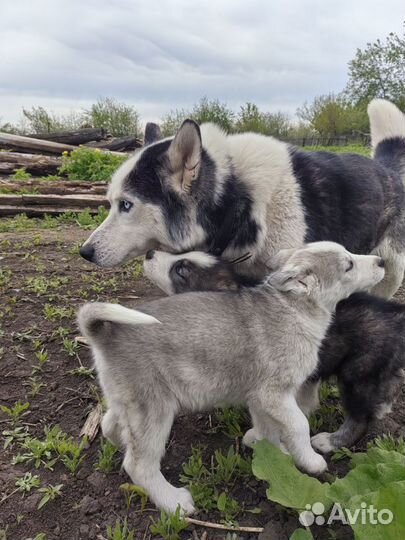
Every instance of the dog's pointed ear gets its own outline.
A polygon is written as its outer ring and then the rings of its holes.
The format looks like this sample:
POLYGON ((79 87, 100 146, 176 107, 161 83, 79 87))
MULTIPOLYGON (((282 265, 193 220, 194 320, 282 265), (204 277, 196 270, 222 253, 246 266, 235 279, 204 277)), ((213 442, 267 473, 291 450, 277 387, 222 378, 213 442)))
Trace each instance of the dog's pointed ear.
POLYGON ((274 271, 279 269, 284 265, 285 265, 290 257, 296 250, 295 248, 285 248, 287 249, 282 249, 280 250, 271 258, 269 267, 274 271))
POLYGON ((202 154, 202 143, 200 129, 198 125, 193 120, 187 119, 183 123, 171 143, 168 150, 168 156, 172 173, 173 187, 177 190, 189 193, 191 189, 193 181, 197 179, 200 171, 202 154))
POLYGON ((292 267, 287 265, 269 276, 268 283, 278 290, 284 292, 290 292, 297 295, 310 295, 317 283, 317 279, 314 273, 310 269, 296 266, 292 267))
POLYGON ((158 141, 162 139, 162 134, 160 128, 158 124, 152 122, 148 122, 146 125, 145 129, 144 140, 144 146, 146 146, 158 141))

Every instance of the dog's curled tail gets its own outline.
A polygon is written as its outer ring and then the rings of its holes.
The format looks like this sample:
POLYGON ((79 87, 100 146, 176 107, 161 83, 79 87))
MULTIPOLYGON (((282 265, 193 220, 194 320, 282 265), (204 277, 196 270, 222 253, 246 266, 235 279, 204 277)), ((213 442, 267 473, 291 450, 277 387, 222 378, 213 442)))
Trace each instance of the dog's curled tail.
POLYGON ((84 336, 90 340, 96 337, 102 329, 105 322, 134 325, 161 324, 156 318, 139 311, 127 308, 121 305, 97 302, 86 304, 79 309, 78 316, 78 322, 80 330, 84 336))
POLYGON ((405 115, 392 103, 383 99, 373 99, 368 106, 368 113, 370 121, 371 142, 372 146, 374 159, 380 162, 385 166, 395 171, 401 175, 405 185, 405 115))

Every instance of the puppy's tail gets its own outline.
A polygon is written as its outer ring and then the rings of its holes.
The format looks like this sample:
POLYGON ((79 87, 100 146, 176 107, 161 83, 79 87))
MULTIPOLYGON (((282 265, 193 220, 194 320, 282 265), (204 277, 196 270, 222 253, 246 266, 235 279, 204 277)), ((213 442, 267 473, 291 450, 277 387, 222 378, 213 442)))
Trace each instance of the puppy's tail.
POLYGON ((370 121, 371 141, 374 158, 386 167, 391 169, 400 174, 405 185, 405 115, 392 103, 383 99, 373 99, 368 106, 368 113, 370 121))
POLYGON ((160 324, 160 321, 153 317, 137 310, 130 309, 120 305, 105 303, 95 302, 86 304, 79 309, 78 316, 78 322, 80 330, 84 336, 91 340, 97 337, 103 328, 105 322, 134 325, 147 324, 160 324))

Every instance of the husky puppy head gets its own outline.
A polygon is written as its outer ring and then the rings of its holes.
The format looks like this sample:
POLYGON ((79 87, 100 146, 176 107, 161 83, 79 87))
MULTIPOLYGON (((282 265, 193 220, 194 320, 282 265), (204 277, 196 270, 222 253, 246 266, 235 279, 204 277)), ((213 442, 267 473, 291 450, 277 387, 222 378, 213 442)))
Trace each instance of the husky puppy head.
POLYGON ((372 255, 355 255, 349 252, 341 245, 331 242, 315 242, 307 245, 300 249, 293 249, 281 250, 276 256, 273 262, 275 272, 270 275, 266 282, 280 291, 289 293, 293 295, 305 295, 312 298, 317 304, 322 305, 329 310, 333 310, 337 303, 357 291, 367 291, 383 279, 384 275, 384 262, 382 258, 372 255))
POLYGON ((165 246, 170 250, 186 250, 206 239, 202 228, 194 227, 190 238, 190 226, 195 216, 194 184, 200 179, 202 171, 204 177, 215 172, 210 170, 211 161, 202 148, 202 140, 199 126, 191 120, 185 120, 175 137, 151 142, 149 134, 149 144, 126 161, 114 174, 107 194, 111 207, 108 217, 93 233, 81 248, 80 253, 84 258, 101 266, 107 267, 119 264, 130 258, 144 254, 149 250, 161 245, 165 246))
POLYGON ((161 251, 149 251, 146 256, 144 263, 145 275, 168 295, 197 291, 212 291, 237 290, 243 286, 254 286, 260 281, 237 272, 237 264, 245 261, 249 256, 248 254, 233 261, 226 261, 216 256, 201 251, 197 251, 180 254, 173 254, 161 251))

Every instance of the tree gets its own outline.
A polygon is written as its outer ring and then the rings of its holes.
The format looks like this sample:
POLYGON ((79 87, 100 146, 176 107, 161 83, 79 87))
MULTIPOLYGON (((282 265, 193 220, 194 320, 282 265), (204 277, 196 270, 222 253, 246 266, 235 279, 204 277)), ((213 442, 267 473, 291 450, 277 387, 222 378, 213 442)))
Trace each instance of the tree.
POLYGON ((241 106, 240 110, 238 114, 235 126, 235 130, 239 132, 245 132, 249 131, 277 137, 285 138, 290 134, 292 127, 290 119, 288 115, 281 112, 273 113, 265 113, 260 111, 257 105, 248 101, 245 105, 241 106))
POLYGON ((316 132, 323 136, 333 136, 348 135, 357 132, 364 132, 368 131, 368 120, 365 106, 361 105, 354 105, 348 102, 342 95, 338 96, 330 93, 329 95, 317 96, 311 104, 305 103, 303 107, 297 110, 297 114, 300 119, 307 122, 316 132))
POLYGON ((345 94, 351 103, 356 104, 367 102, 376 97, 388 99, 405 108, 405 22, 403 37, 390 32, 385 41, 378 40, 373 43, 368 43, 364 50, 357 49, 354 59, 349 62, 349 80, 345 90, 345 94))

